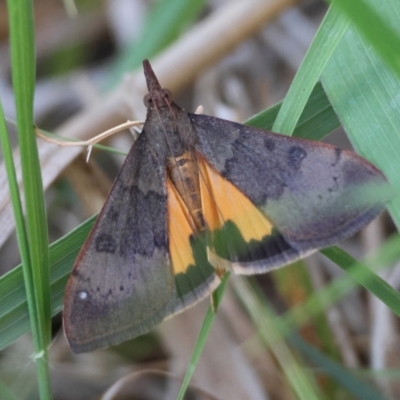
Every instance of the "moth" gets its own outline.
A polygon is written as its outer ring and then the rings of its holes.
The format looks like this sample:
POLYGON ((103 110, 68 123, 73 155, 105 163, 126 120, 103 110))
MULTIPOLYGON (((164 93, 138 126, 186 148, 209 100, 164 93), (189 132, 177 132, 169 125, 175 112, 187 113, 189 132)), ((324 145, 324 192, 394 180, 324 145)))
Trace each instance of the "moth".
POLYGON ((209 116, 188 113, 173 102, 169 91, 162 89, 149 63, 146 59, 143 63, 149 93, 145 98, 147 116, 142 132, 132 147, 116 179, 106 202, 90 234, 78 256, 67 284, 64 300, 63 322, 66 335, 73 352, 83 352, 114 345, 147 332, 164 319, 189 307, 209 295, 218 285, 225 270, 244 275, 263 273, 284 265, 352 235, 367 224, 383 210, 385 201, 377 193, 388 184, 382 173, 370 163, 354 153, 327 144, 290 137, 209 116))

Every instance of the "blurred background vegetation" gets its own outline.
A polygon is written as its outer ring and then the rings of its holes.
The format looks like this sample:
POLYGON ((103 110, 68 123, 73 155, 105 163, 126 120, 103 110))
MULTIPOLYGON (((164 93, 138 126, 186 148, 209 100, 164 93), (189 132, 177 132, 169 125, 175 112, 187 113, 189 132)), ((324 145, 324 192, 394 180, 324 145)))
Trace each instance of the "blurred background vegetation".
MULTIPOLYGON (((17 171, 16 182, 20 182, 20 162, 15 120, 20 117, 13 97, 30 85, 11 80, 19 66, 28 64, 28 74, 36 75, 33 121, 42 129, 65 138, 87 139, 127 120, 143 119, 146 113, 142 100, 146 90, 140 62, 148 57, 162 85, 171 90, 177 103, 191 112, 201 103, 205 114, 254 125, 301 137, 328 141, 344 148, 353 148, 380 168, 396 189, 400 181, 399 133, 400 121, 399 9, 397 0, 344 2, 337 1, 338 8, 328 10, 329 3, 317 0, 292 1, 286 0, 163 0, 55 1, 41 0, 34 1, 34 35, 18 38, 18 12, 25 12, 29 22, 29 1, 0 2, 0 96, 17 171), (22 40, 22 51, 10 57, 9 27, 14 25, 14 41, 22 40), (34 40, 37 67, 26 62, 34 40), (287 96, 279 116, 280 103, 287 96)), ((185 399, 395 399, 400 397, 400 351, 399 328, 400 244, 395 230, 399 225, 400 208, 395 198, 388 210, 355 237, 340 244, 340 248, 319 253, 278 271, 251 279, 231 278, 203 350, 196 342, 209 302, 205 301, 162 324, 152 332, 114 348, 81 355, 71 353, 62 332, 60 312, 63 289, 74 259, 93 221, 82 222, 99 211, 133 138, 130 131, 110 137, 106 144, 120 153, 96 148, 87 164, 82 148, 63 148, 38 140, 49 237, 51 244, 49 270, 51 286, 46 305, 53 314, 51 347, 43 368, 48 370, 54 399, 175 399, 194 350, 202 352, 185 399), (352 257, 365 262, 357 265, 352 257)), ((39 397, 37 370, 30 331, 28 306, 24 288, 13 215, 4 165, 0 166, 0 349, 0 399, 34 399, 39 397)), ((46 372, 38 374, 41 397, 46 397, 46 372)), ((38 239, 47 247, 46 232, 38 239)), ((45 261, 35 269, 47 268, 45 261)), ((46 332, 45 324, 38 329, 46 332)))

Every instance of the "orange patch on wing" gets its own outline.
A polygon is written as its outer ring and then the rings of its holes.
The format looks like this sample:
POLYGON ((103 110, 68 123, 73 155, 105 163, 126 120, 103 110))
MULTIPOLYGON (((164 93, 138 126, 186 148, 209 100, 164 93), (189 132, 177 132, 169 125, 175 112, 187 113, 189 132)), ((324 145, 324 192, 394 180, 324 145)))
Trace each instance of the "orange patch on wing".
POLYGON ((231 183, 223 177, 207 162, 203 156, 197 154, 200 177, 200 185, 202 200, 203 214, 206 222, 209 229, 214 230, 222 227, 226 221, 230 220, 237 226, 246 242, 252 239, 259 241, 265 236, 271 234, 273 225, 259 209, 238 189, 231 183))
POLYGON ((175 275, 179 273, 185 273, 190 265, 195 265, 195 261, 193 257, 192 250, 189 239, 193 232, 190 226, 189 221, 190 216, 186 207, 170 179, 167 179, 168 213, 169 247, 170 255, 172 264, 172 268, 175 275))

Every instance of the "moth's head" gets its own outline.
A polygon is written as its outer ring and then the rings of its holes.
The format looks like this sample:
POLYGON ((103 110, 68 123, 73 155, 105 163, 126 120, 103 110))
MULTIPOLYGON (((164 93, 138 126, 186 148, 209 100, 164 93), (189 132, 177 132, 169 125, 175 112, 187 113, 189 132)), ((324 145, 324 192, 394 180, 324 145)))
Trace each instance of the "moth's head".
POLYGON ((144 97, 144 103, 147 108, 157 109, 163 107, 169 106, 171 103, 171 92, 167 89, 163 89, 160 85, 156 76, 148 60, 144 60, 143 63, 144 72, 149 93, 144 97))

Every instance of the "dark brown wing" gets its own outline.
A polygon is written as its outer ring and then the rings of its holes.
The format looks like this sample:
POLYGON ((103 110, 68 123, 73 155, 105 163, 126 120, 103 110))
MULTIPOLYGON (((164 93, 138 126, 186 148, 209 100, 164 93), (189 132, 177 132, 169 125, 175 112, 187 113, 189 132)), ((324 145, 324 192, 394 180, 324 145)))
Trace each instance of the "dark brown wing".
POLYGON ((197 149, 214 169, 241 191, 263 214, 272 224, 274 229, 262 239, 249 242, 242 238, 234 219, 227 221, 220 234, 226 236, 226 231, 238 244, 239 250, 221 249, 219 254, 232 260, 237 273, 251 273, 262 272, 285 264, 316 249, 330 245, 357 232, 381 212, 388 197, 388 184, 382 173, 371 164, 354 153, 325 144, 281 135, 208 116, 189 114, 197 135, 197 149))
POLYGON ((72 349, 77 352, 86 351, 115 344, 147 331, 171 312, 170 299, 175 291, 174 280, 169 263, 167 221, 167 198, 164 166, 154 159, 148 147, 146 135, 141 134, 126 159, 107 200, 87 240, 78 257, 67 285, 64 300, 64 328, 72 349))

